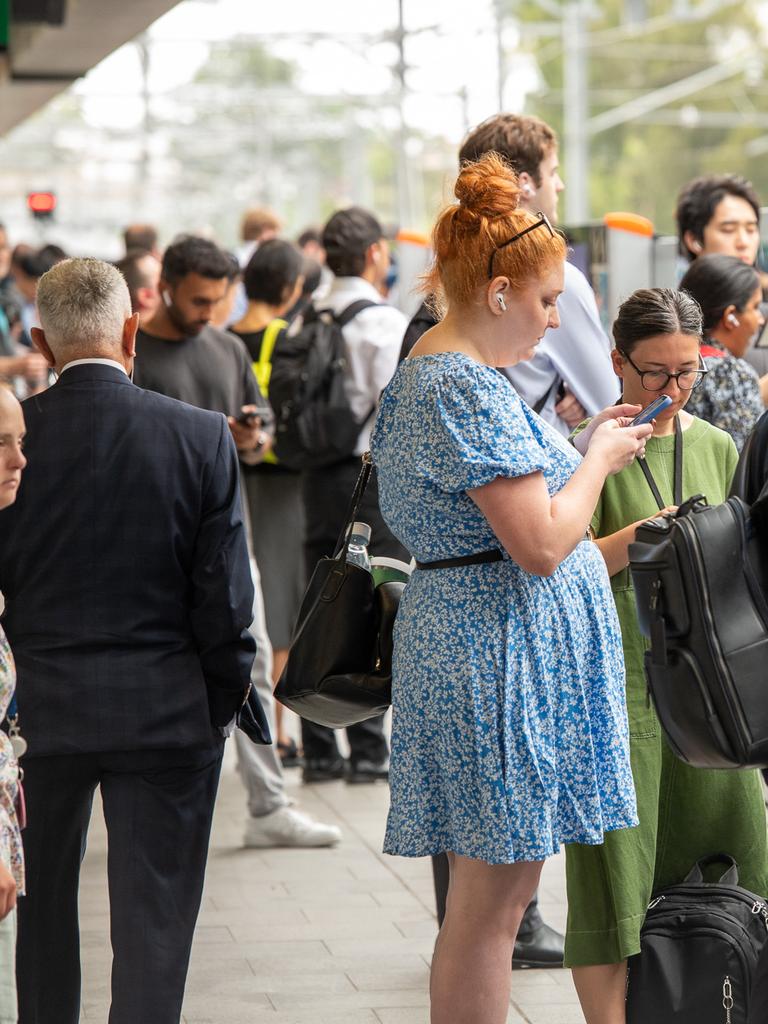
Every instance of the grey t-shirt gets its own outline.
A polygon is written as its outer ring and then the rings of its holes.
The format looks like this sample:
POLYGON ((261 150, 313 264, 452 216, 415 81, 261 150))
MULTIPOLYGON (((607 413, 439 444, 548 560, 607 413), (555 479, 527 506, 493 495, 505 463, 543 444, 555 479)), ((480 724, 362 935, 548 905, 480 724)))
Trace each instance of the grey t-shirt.
POLYGON ((260 410, 265 428, 271 430, 274 418, 268 403, 260 393, 248 353, 242 341, 234 335, 208 325, 196 335, 176 341, 163 339, 138 330, 133 382, 145 389, 154 391, 209 411, 221 412, 228 416, 238 416, 243 405, 256 405, 260 410))

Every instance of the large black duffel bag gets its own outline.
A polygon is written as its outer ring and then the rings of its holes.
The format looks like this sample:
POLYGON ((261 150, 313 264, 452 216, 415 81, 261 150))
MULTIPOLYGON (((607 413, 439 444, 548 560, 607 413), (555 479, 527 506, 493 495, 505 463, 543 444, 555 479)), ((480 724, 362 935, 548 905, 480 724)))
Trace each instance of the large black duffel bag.
POLYGON ((683 882, 659 892, 650 903, 641 933, 641 952, 628 960, 627 1024, 747 1024, 753 980, 758 960, 768 938, 768 909, 762 897, 739 886, 737 865, 729 855, 716 854, 697 863, 683 882), (703 868, 721 861, 729 866, 716 883, 703 882, 703 868))
POLYGON ((640 627, 652 644, 645 657, 646 676, 659 719, 674 752, 690 765, 713 768, 768 767, 768 607, 764 558, 753 525, 749 507, 738 496, 711 507, 700 494, 681 505, 677 513, 654 519, 639 526, 629 553, 640 627))

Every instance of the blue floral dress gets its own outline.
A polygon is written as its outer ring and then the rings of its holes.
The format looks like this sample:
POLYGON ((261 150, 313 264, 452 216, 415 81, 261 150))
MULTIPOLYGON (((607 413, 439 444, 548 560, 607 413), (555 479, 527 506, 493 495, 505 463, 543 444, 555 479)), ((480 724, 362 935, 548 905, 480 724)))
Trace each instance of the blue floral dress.
MULTIPOLYGON (((637 825, 628 743, 621 635, 604 562, 595 545, 585 539, 547 579, 527 573, 505 554, 503 562, 415 572, 402 598, 395 628, 391 796, 384 852, 418 857, 447 851, 493 863, 540 860, 556 852, 561 842, 602 843, 604 832, 637 825)), ((381 509, 389 527, 418 561, 429 562, 501 547, 487 520, 466 492, 496 479, 542 472, 551 496, 564 486, 581 460, 567 441, 526 406, 502 374, 458 352, 411 358, 402 363, 383 395, 370 446, 378 474, 381 509)))

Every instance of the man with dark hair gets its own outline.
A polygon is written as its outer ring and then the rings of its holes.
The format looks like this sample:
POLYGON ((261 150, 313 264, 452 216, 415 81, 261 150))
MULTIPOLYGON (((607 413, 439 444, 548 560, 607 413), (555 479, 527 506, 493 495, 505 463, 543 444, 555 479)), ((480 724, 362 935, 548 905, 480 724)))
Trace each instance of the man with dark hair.
POLYGON ((680 192, 675 213, 681 254, 692 260, 701 255, 722 254, 734 256, 751 266, 755 263, 760 242, 759 220, 760 216, 759 200, 751 183, 742 177, 731 174, 701 176, 686 184, 680 192))
MULTIPOLYGON (((272 431, 273 417, 267 401, 261 396, 246 347, 238 337, 211 324, 238 270, 235 258, 207 239, 184 235, 172 243, 164 254, 159 289, 162 298, 155 313, 138 331, 134 380, 138 385, 204 409, 225 414, 242 462, 255 465, 263 457, 272 431)), ((277 752, 273 745, 257 747, 238 729, 235 738, 241 775, 247 790, 249 815, 243 842, 250 847, 334 845, 342 835, 336 827, 320 823, 290 805, 277 752)), ((258 567, 251 562, 255 592, 252 631, 258 648, 251 678, 275 734, 271 671, 272 653, 267 633, 258 567)))
POLYGON ((158 234, 156 228, 150 224, 137 223, 126 226, 123 232, 123 238, 126 254, 133 250, 142 250, 150 253, 157 259, 161 259, 161 253, 158 247, 158 234))
MULTIPOLYGON (((610 344, 602 328, 594 294, 586 278, 574 265, 565 262, 565 289, 558 301, 561 327, 546 332, 533 358, 504 371, 527 404, 566 436, 584 418, 613 403, 619 393, 609 356, 610 344)), ((504 113, 488 119, 471 132, 459 150, 460 163, 475 160, 488 151, 495 151, 508 160, 518 174, 522 194, 521 206, 536 214, 543 213, 552 224, 557 223, 559 194, 565 187, 559 175, 557 136, 547 124, 535 117, 504 113)), ((408 349, 417 339, 418 324, 413 324, 406 340, 408 349)), ((425 331, 427 311, 419 310, 420 325, 425 331)))
MULTIPOLYGON (((396 369, 401 342, 407 323, 401 312, 382 302, 379 288, 385 280, 390 264, 389 249, 378 220, 365 209, 354 207, 334 213, 323 229, 322 238, 329 269, 336 275, 328 296, 316 304, 318 309, 328 309, 337 318, 359 303, 366 304, 342 328, 346 356, 345 387, 348 401, 361 426, 354 452, 340 462, 303 472, 303 488, 306 522, 305 556, 308 577, 321 557, 333 554, 360 467, 360 455, 366 451, 379 396, 396 369)), ((365 783, 388 778, 389 752, 380 717, 350 727, 347 732, 351 753, 348 767, 341 756, 333 730, 302 720, 305 765, 303 776, 305 782, 317 782, 345 776, 350 783, 365 783)), ((358 517, 371 527, 370 553, 409 558, 406 552, 389 531, 379 511, 375 477, 371 478, 358 517)))
MULTIPOLYGON (((751 266, 756 263, 760 242, 760 206, 758 197, 751 183, 742 177, 732 174, 720 174, 696 178, 684 186, 679 195, 675 213, 676 217, 680 252, 691 261, 700 256, 719 254, 732 256, 751 266)), ((761 378, 761 392, 764 402, 768 396, 768 349, 753 345, 760 335, 758 331, 744 357, 761 378)))
POLYGON ((128 287, 133 312, 138 313, 140 324, 145 323, 154 313, 160 300, 158 289, 161 270, 161 264, 150 251, 139 249, 132 249, 120 260, 115 265, 123 276, 128 287))

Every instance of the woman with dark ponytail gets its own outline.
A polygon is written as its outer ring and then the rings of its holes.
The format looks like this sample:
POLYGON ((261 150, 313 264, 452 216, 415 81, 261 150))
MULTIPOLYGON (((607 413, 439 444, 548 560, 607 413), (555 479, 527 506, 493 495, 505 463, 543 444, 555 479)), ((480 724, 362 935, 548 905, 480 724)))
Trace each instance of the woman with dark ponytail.
POLYGON ((714 505, 726 499, 737 460, 736 446, 727 433, 688 413, 708 376, 700 358, 702 315, 698 303, 685 292, 666 289, 638 290, 621 306, 614 327, 613 368, 622 382, 623 401, 646 406, 664 393, 673 403, 656 417, 644 457, 606 480, 591 522, 591 534, 606 563, 622 632, 632 768, 640 826, 606 834, 603 846, 571 845, 565 848, 569 910, 564 962, 571 968, 587 1024, 625 1024, 626 960, 640 951, 640 930, 650 897, 661 888, 681 882, 697 860, 720 851, 731 854, 739 864, 740 883, 756 893, 768 894, 768 872, 765 815, 758 772, 693 769, 675 757, 665 740, 647 694, 643 663, 647 645, 639 630, 627 553, 638 525, 701 493, 714 505))
POLYGON ((680 283, 681 290, 685 290, 698 302, 703 314, 704 342, 701 351, 708 374, 702 385, 693 395, 689 404, 690 412, 729 432, 740 452, 754 425, 765 410, 760 381, 756 372, 743 358, 753 336, 765 324, 761 309, 762 291, 757 271, 736 257, 718 254, 700 257, 693 262, 680 283))

